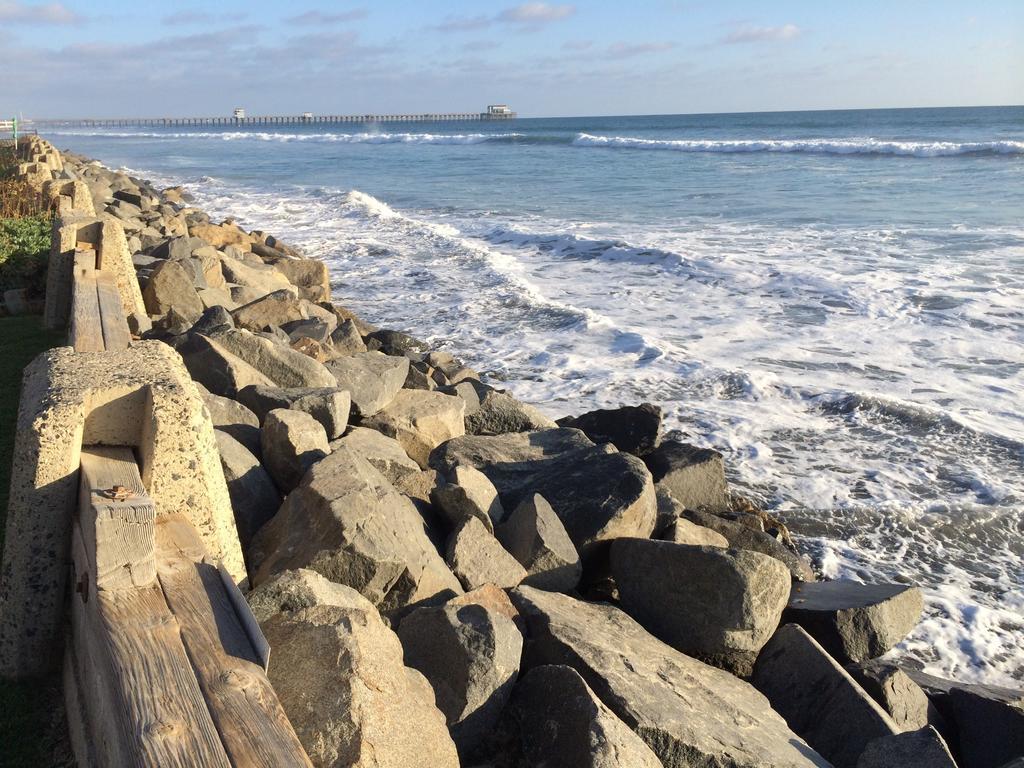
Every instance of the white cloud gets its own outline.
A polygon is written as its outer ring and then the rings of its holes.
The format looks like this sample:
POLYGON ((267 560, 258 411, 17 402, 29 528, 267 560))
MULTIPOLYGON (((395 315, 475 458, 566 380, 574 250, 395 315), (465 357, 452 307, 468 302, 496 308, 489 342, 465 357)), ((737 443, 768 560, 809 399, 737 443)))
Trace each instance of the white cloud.
POLYGON ((536 26, 567 18, 576 12, 575 6, 568 4, 551 4, 543 2, 529 2, 503 10, 496 18, 499 22, 532 26, 536 26))
POLYGON ((80 16, 59 2, 37 5, 33 5, 12 0, 8 1, 0 0, 0 22, 30 24, 38 24, 61 25, 71 24, 81 20, 80 16))
POLYGON ((787 41, 795 39, 803 33, 802 29, 794 24, 785 24, 780 26, 744 26, 739 28, 722 38, 720 42, 728 44, 787 41))
POLYGON ((284 19, 287 23, 299 25, 316 26, 334 24, 363 19, 367 16, 367 11, 363 9, 356 9, 348 11, 335 13, 325 13, 317 10, 313 10, 294 16, 284 19))
POLYGON ((617 42, 608 47, 607 52, 609 57, 618 59, 629 58, 640 55, 665 51, 674 48, 674 43, 668 42, 632 43, 617 42))

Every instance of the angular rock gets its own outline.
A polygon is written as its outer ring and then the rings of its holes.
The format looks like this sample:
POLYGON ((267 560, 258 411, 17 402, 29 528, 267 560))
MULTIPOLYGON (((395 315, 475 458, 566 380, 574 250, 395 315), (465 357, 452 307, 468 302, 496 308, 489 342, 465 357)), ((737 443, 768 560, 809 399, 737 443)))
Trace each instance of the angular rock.
POLYGON ((190 325, 196 321, 205 310, 192 283, 192 278, 177 261, 164 261, 154 266, 142 295, 146 310, 151 315, 166 315, 172 308, 188 320, 190 325))
POLYGON ((542 496, 535 494, 522 500, 504 522, 496 527, 496 536, 504 548, 517 559, 527 571, 527 576, 521 583, 550 591, 568 592, 576 588, 582 574, 582 566, 577 552, 564 527, 552 508, 542 496))
POLYGON ((322 345, 331 346, 331 335, 335 327, 322 319, 318 317, 291 321, 281 324, 281 329, 286 332, 293 343, 301 339, 311 339, 322 345))
POLYGON ((727 539, 730 547, 760 552, 775 558, 786 564, 795 579, 806 582, 814 582, 814 574, 805 558, 796 554, 770 535, 734 521, 723 518, 711 513, 686 509, 684 513, 685 518, 696 524, 717 532, 727 539))
POLYGON ((387 356, 379 352, 365 352, 335 359, 326 364, 327 368, 336 378, 338 387, 349 390, 352 400, 352 405, 357 415, 367 418, 377 413, 392 401, 403 385, 408 371, 409 362, 407 358, 387 356))
POLYGON ((214 427, 219 430, 229 435, 240 443, 249 451, 257 456, 261 455, 260 440, 260 421, 254 413, 236 400, 218 395, 206 391, 204 386, 202 393, 203 400, 209 412, 214 427))
POLYGON ((787 624, 779 629, 763 650, 754 669, 753 684, 769 698, 773 708, 783 716, 791 728, 838 768, 855 768, 858 759, 868 743, 877 738, 896 734, 900 731, 886 712, 835 662, 819 644, 797 624, 787 624))
POLYGON ((531 767, 539 768, 662 768, 662 763, 654 752, 601 701, 576 670, 566 665, 541 665, 533 668, 519 680, 515 688, 512 703, 519 721, 525 755, 531 767))
POLYGON ((503 613, 480 604, 446 605, 415 609, 402 620, 396 631, 403 645, 405 664, 423 673, 433 687, 438 708, 445 714, 449 730, 461 756, 471 755, 495 726, 510 696, 518 674, 524 639, 512 619, 503 613))
POLYGON ((666 488, 656 486, 657 518, 654 534, 657 538, 667 538, 666 534, 674 524, 685 512, 685 507, 673 497, 666 488))
POLYGON ((527 623, 529 639, 522 669, 548 664, 571 665, 607 707, 650 746, 666 768, 687 768, 696 765, 712 768, 791 768, 797 766, 828 766, 827 762, 796 736, 756 689, 726 672, 685 656, 652 636, 623 612, 607 604, 586 603, 568 596, 524 586, 513 590, 510 596, 527 623))
POLYGON ((697 525, 686 519, 677 519, 668 529, 662 537, 666 541, 694 546, 706 546, 722 548, 729 548, 729 543, 726 538, 712 529, 697 525))
POLYGON ((905 669, 906 673, 922 688, 941 713, 943 717, 955 730, 959 759, 963 768, 990 768, 1003 765, 1024 754, 1024 690, 985 685, 959 683, 928 675, 917 670, 905 669))
POLYGON ((335 387, 319 388, 290 388, 253 386, 244 388, 238 393, 238 400, 249 408, 260 421, 272 410, 281 408, 308 413, 322 425, 329 440, 338 439, 344 432, 347 427, 350 408, 350 397, 347 391, 335 387))
POLYGON ((868 664, 847 664, 846 669, 854 679, 890 716, 901 732, 915 731, 930 725, 945 729, 940 720, 941 716, 930 702, 922 688, 916 683, 900 668, 889 664, 868 664))
POLYGON ((329 301, 331 291, 329 273, 325 263, 316 259, 299 259, 277 258, 266 262, 271 264, 289 280, 293 285, 298 286, 301 297, 314 302, 329 301))
POLYGON ((504 519, 505 513, 499 500, 497 490, 482 472, 470 466, 457 466, 449 475, 448 482, 438 486, 431 498, 435 506, 441 511, 452 526, 456 527, 469 517, 477 517, 489 532, 494 533, 494 526, 504 519))
POLYGON ((556 428, 557 424, 533 406, 521 402, 506 393, 494 389, 473 380, 467 380, 468 385, 475 389, 479 400, 479 406, 466 417, 466 434, 483 435, 496 435, 517 432, 556 428))
POLYGON ((232 298, 231 292, 224 288, 205 288, 197 291, 197 294, 206 309, 210 309, 217 306, 221 307, 229 311, 237 307, 237 303, 232 298))
POLYGON ((641 460, 628 454, 615 452, 611 446, 595 446, 577 429, 557 429, 493 436, 468 436, 450 440, 431 456, 432 466, 447 472, 460 463, 481 469, 497 488, 506 507, 514 507, 522 498, 537 493, 544 497, 555 511, 583 559, 597 554, 607 541, 627 536, 647 537, 652 533, 656 518, 656 499, 650 474, 641 460))
POLYGON ((189 258, 195 248, 200 247, 205 244, 201 239, 185 236, 171 237, 155 247, 152 251, 152 256, 163 259, 180 260, 189 258))
POLYGON ((263 330, 270 326, 282 326, 290 322, 308 319, 308 315, 304 310, 299 300, 291 290, 284 289, 274 291, 239 307, 232 312, 236 327, 256 332, 263 330))
POLYGON ((569 417, 558 420, 558 426, 581 429, 595 444, 612 443, 618 450, 642 456, 656 448, 660 440, 660 432, 662 420, 662 412, 660 407, 649 403, 644 403, 638 406, 625 406, 615 409, 597 410, 589 412, 577 417, 569 417))
POLYGON ((284 409, 275 409, 265 415, 261 429, 261 445, 263 460, 278 487, 286 494, 297 486, 311 466, 329 454, 330 450, 327 437, 322 425, 307 413, 284 409))
POLYGON ((611 544, 611 565, 623 609, 654 635, 680 651, 744 677, 748 677, 759 652, 777 628, 790 591, 790 575, 784 565, 770 557, 750 551, 691 546, 645 539, 618 539, 611 544))
POLYGON ((310 338, 300 338, 290 343, 290 348, 303 354, 317 361, 322 363, 327 361, 333 357, 327 348, 319 342, 310 338))
POLYGON ((418 475, 421 471, 418 464, 412 460, 397 441, 382 434, 375 430, 362 427, 351 427, 343 437, 331 443, 332 450, 336 450, 340 447, 346 448, 368 461, 375 468, 391 483, 396 486, 409 476, 418 475))
POLYGON ((436 708, 432 689, 421 673, 404 666, 399 638, 380 619, 372 604, 352 589, 331 582, 310 570, 289 571, 249 593, 248 599, 263 632, 275 650, 268 674, 274 689, 305 750, 316 765, 334 768, 408 768, 416 765, 459 768, 458 754, 445 726, 444 715, 436 708))
POLYGON ((244 360, 236 356, 215 340, 200 334, 190 334, 184 345, 177 347, 192 378, 202 384, 212 393, 227 397, 235 397, 240 389, 250 385, 274 386, 275 382, 244 360))
POLYGON ((958 768, 944 740, 934 728, 925 727, 919 730, 904 732, 896 735, 880 737, 868 743, 856 764, 856 768, 958 768))
POLYGON ((464 434, 464 402, 459 398, 436 392, 431 392, 399 389, 390 401, 374 415, 363 419, 363 425, 377 430, 399 442, 409 456, 423 468, 427 468, 430 452, 442 443, 464 434))
POLYGON ((385 478, 365 460, 347 448, 340 447, 309 470, 298 487, 289 494, 277 515, 257 534, 250 549, 252 581, 258 585, 278 571, 306 567, 356 589, 385 613, 429 598, 461 594, 463 590, 424 532, 423 520, 409 499, 395 490, 385 478))
POLYGON ((724 472, 724 462, 721 454, 714 450, 701 448, 673 440, 667 440, 644 457, 656 483, 667 488, 676 499, 688 509, 715 512, 724 512, 730 510, 730 500, 724 472))
POLYGON ((248 263, 225 254, 221 256, 221 267, 223 275, 227 282, 240 286, 253 289, 259 295, 265 295, 280 289, 288 289, 295 290, 286 277, 276 270, 270 267, 248 263))
POLYGON ((190 332, 202 334, 206 336, 212 336, 217 333, 229 330, 234 328, 234 322, 229 312, 222 306, 214 306, 205 309, 199 318, 190 329, 190 332))
POLYGON ((335 354, 339 356, 353 355, 366 352, 367 348, 353 320, 343 320, 331 334, 331 340, 335 354))
POLYGON ((241 443, 220 429, 215 429, 215 434, 240 541, 244 552, 257 531, 276 514, 281 502, 281 497, 274 482, 255 456, 241 443))
POLYGON ((189 232, 193 237, 200 238, 209 244, 219 248, 229 245, 242 246, 246 251, 251 246, 253 239, 235 225, 225 222, 224 224, 216 225, 210 223, 190 225, 189 232))
POLYGON ((803 584, 794 588, 785 616, 785 621, 799 624, 835 658, 843 663, 863 661, 881 656, 901 641, 917 624, 923 610, 923 596, 918 588, 902 584, 863 584, 858 582, 838 580, 803 584))
POLYGON ((324 365, 300 353, 245 330, 229 330, 216 334, 213 338, 228 351, 260 371, 275 384, 280 387, 335 388, 339 386, 334 377, 324 365))
POLYGON ((371 348, 375 348, 388 355, 397 356, 403 356, 410 352, 425 352, 427 348, 426 344, 405 333, 394 330, 383 329, 374 331, 368 334, 367 341, 371 348))
POLYGON ((497 540, 477 517, 469 517, 449 537, 446 554, 446 561, 466 590, 473 590, 490 583, 502 588, 516 587, 528 574, 520 563, 501 547, 497 540))

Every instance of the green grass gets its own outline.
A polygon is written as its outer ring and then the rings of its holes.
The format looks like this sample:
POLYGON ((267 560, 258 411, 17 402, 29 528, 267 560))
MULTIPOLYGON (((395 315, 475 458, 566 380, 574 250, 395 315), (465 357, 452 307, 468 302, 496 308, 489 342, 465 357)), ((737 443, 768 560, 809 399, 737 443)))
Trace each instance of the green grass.
POLYGON ((0 219, 0 289, 26 288, 30 296, 42 296, 45 289, 46 268, 51 239, 52 217, 49 213, 21 218, 0 219))
MULTIPOLYGON (((73 765, 67 740, 60 681, 58 677, 13 684, 0 681, 0 766, 43 768, 73 765)), ((22 370, 40 352, 62 343, 62 334, 45 330, 38 316, 0 318, 0 409, 0 550, 2 550, 5 529, 11 465, 22 370)))

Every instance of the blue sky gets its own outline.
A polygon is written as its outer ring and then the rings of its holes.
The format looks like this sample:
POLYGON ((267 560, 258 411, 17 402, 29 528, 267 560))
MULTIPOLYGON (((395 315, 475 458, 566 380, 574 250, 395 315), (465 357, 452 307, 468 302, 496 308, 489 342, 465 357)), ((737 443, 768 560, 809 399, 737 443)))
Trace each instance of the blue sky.
POLYGON ((19 112, 33 117, 219 115, 243 105, 253 114, 348 113, 478 110, 493 102, 507 102, 525 116, 668 113, 1024 103, 1024 1, 864 0, 860 2, 761 1, 687 2, 683 0, 579 0, 573 3, 381 0, 370 2, 116 2, 105 0, 39 2, 0 0, 0 114, 19 112))

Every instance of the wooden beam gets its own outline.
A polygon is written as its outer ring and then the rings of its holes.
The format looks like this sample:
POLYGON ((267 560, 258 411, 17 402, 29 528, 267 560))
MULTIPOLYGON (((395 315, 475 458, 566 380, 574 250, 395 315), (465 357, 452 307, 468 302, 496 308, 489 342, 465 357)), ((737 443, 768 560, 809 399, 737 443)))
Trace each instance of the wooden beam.
POLYGON ((74 651, 80 665, 82 702, 93 724, 93 744, 99 765, 134 766, 152 768, 198 766, 231 767, 182 642, 178 623, 170 612, 159 584, 114 592, 93 590, 79 525, 73 525, 73 560, 75 588, 71 595, 74 651))
POLYGON ((87 254, 89 252, 76 252, 72 277, 72 302, 69 329, 69 339, 76 352, 91 352, 104 351, 104 343, 100 319, 100 311, 94 270, 79 268, 79 253, 87 254))
POLYGON ((195 530, 183 516, 171 515, 160 519, 157 525, 157 572, 167 602, 181 629, 181 636, 226 752, 235 766, 312 766, 276 696, 263 668, 260 655, 255 648, 216 566, 206 561, 202 544, 195 530))
POLYGON ((128 447, 92 446, 82 448, 80 460, 79 499, 79 517, 89 569, 98 590, 128 589, 152 584, 156 578, 155 561, 155 506, 143 487, 133 451, 128 447))
POLYGON ((125 313, 124 307, 114 273, 104 270, 96 273, 96 283, 102 331, 105 349, 111 351, 127 349, 131 341, 131 336, 125 313))

